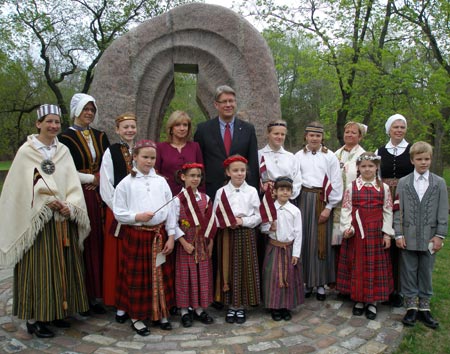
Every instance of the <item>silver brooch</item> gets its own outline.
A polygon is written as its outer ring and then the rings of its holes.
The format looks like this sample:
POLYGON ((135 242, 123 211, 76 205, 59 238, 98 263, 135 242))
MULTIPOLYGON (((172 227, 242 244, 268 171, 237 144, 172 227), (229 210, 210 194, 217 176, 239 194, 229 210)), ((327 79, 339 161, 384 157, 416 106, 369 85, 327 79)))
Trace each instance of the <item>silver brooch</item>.
POLYGON ((41 162, 41 168, 43 172, 49 175, 53 174, 55 171, 55 165, 52 160, 48 159, 46 159, 41 162))

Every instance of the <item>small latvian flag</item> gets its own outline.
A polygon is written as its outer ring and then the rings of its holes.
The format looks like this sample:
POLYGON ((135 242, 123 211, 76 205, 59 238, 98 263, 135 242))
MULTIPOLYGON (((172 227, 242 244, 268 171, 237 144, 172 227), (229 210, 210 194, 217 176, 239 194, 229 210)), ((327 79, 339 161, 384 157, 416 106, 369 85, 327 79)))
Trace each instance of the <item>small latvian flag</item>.
POLYGON ((32 198, 31 207, 33 207, 34 201, 34 188, 36 184, 37 184, 40 179, 43 179, 42 175, 40 173, 36 167, 34 168, 33 177, 33 189, 32 187, 33 194, 32 198))
POLYGON ((200 233, 204 235, 205 238, 210 238, 208 237, 214 238, 215 235, 217 231, 216 218, 215 214, 213 212, 213 204, 211 200, 210 200, 206 209, 205 210, 205 215, 203 219, 204 221, 200 233))
POLYGON ((236 225, 237 222, 235 217, 233 213, 225 192, 223 189, 220 200, 216 209, 216 216, 218 221, 219 227, 220 228, 225 228, 230 227, 236 225))
POLYGON ((267 181, 268 179, 268 174, 264 156, 261 156, 261 159, 259 167, 260 179, 260 188, 262 192, 263 190, 263 183, 267 181))
POLYGON ((186 213, 186 217, 190 224, 193 225, 198 226, 202 224, 202 214, 200 210, 193 191, 191 187, 187 187, 189 188, 185 189, 180 193, 178 195, 180 202, 183 206, 186 213))
POLYGON ((277 214, 276 209, 270 188, 267 188, 262 199, 259 209, 262 220, 262 223, 272 222, 276 220, 277 220, 277 214))
POLYGON ((323 183, 321 195, 321 199, 324 203, 328 203, 329 199, 329 196, 332 190, 332 186, 330 181, 329 180, 327 175, 325 175, 323 183))
POLYGON ((399 195, 398 192, 395 196, 395 198, 393 204, 393 212, 401 210, 400 209, 400 204, 399 195))

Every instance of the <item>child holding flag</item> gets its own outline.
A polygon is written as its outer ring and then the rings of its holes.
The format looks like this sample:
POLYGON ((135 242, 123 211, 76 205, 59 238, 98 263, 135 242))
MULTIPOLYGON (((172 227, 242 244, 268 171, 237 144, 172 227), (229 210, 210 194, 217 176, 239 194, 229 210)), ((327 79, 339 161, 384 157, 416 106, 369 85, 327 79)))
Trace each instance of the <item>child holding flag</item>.
POLYGON ((162 177, 157 175, 154 169, 156 158, 156 144, 150 140, 140 140, 134 145, 133 156, 136 166, 117 186, 114 194, 113 205, 114 217, 122 224, 123 232, 122 251, 120 259, 117 295, 117 307, 123 310, 129 314, 132 322, 131 326, 138 335, 145 336, 149 335, 150 331, 144 320, 150 319, 154 321, 159 321, 160 328, 164 330, 173 329, 168 321, 169 309, 174 304, 173 283, 171 263, 166 262, 166 257, 173 251, 176 222, 171 206, 167 204, 172 200, 172 194, 166 180, 162 177))
POLYGON ((186 163, 176 175, 175 179, 183 183, 184 187, 178 198, 175 199, 172 205, 179 224, 175 238, 176 242, 176 258, 175 279, 176 299, 177 307, 181 308, 181 322, 184 327, 191 327, 193 318, 205 324, 213 324, 213 319, 205 310, 213 300, 213 290, 211 257, 213 244, 212 236, 207 239, 201 229, 205 221, 205 215, 208 208, 212 208, 212 203, 207 195, 197 190, 203 179, 203 165, 199 163, 186 163), (188 310, 189 306, 194 309, 192 317, 188 310))
POLYGON ((225 319, 227 323, 236 323, 241 324, 246 321, 245 306, 254 306, 260 304, 260 285, 258 261, 256 249, 256 243, 255 228, 260 224, 261 220, 259 209, 260 202, 256 188, 249 185, 245 181, 247 170, 247 159, 239 155, 234 155, 227 158, 223 163, 226 174, 230 179, 229 183, 217 191, 214 203, 214 208, 220 230, 217 234, 218 266, 215 288, 215 300, 230 306, 225 319))
POLYGON ((296 307, 304 302, 304 292, 300 261, 299 261, 302 243, 302 222, 300 210, 288 201, 292 197, 293 185, 293 181, 288 177, 278 177, 275 181, 273 191, 276 197, 275 205, 276 213, 276 219, 272 222, 267 222, 262 225, 262 232, 268 233, 269 239, 265 254, 262 274, 263 274, 264 303, 265 307, 271 310, 272 320, 277 321, 283 319, 287 321, 291 319, 291 314, 289 310, 296 307))

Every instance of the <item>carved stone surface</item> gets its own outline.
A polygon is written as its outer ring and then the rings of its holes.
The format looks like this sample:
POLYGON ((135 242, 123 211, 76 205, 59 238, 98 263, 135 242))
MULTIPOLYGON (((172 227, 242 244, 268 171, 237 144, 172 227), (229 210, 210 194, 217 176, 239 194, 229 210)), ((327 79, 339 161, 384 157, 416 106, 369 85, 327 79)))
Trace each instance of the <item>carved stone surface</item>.
POLYGON ((116 138, 114 131, 114 118, 127 111, 135 112, 138 118, 138 138, 158 139, 164 113, 174 94, 174 71, 197 73, 197 102, 207 117, 214 117, 216 113, 213 102, 214 92, 217 86, 227 84, 234 88, 237 94, 238 109, 243 117, 254 124, 260 145, 264 143, 265 128, 268 122, 281 117, 279 94, 275 69, 270 49, 262 36, 246 19, 229 9, 214 5, 195 3, 177 7, 166 13, 143 23, 113 42, 105 52, 97 66, 90 93, 96 98, 99 109, 99 119, 95 125, 106 132, 113 142, 116 138))

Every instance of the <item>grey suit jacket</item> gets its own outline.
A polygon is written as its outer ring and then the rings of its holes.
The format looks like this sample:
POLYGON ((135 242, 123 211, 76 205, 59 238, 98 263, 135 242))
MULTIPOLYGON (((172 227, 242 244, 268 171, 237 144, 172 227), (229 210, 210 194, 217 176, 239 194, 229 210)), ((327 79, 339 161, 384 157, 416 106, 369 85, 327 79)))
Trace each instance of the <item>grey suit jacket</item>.
MULTIPOLYGON (((224 185, 225 179, 225 172, 223 166, 223 162, 227 157, 222 137, 220 131, 219 120, 217 116, 216 118, 198 124, 194 137, 194 141, 198 142, 202 151, 205 168, 206 192, 213 200, 217 190, 224 185)), ((235 117, 232 143, 230 153, 230 155, 239 154, 245 157, 248 161, 248 169, 247 182, 254 187, 258 188, 259 180, 258 145, 254 126, 235 117)))
POLYGON ((429 186, 424 195, 421 202, 414 187, 414 172, 410 174, 400 179, 396 190, 399 200, 399 210, 394 210, 394 227, 396 236, 404 235, 406 242, 407 250, 424 251, 428 250, 428 244, 432 237, 437 235, 443 237, 447 236, 448 226, 448 214, 449 210, 447 186, 444 179, 432 173, 429 176, 429 186))

